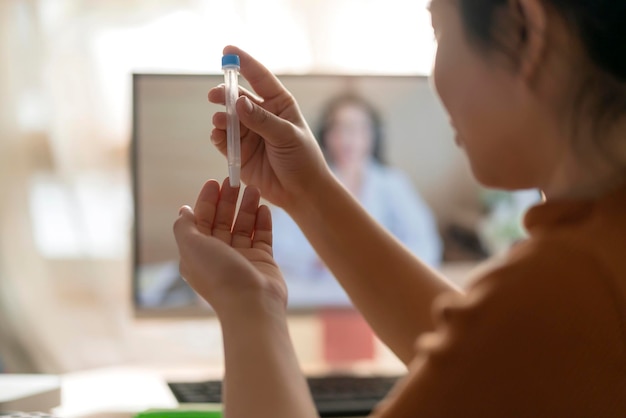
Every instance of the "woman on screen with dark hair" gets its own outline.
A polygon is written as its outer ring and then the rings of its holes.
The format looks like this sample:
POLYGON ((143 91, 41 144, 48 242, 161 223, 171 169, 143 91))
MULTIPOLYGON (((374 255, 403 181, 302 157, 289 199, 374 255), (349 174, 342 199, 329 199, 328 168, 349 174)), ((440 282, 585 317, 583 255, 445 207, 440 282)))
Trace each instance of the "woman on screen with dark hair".
MULTIPOLYGON (((429 208, 417 192, 408 177, 398 169, 388 166, 383 162, 384 142, 382 120, 377 110, 362 97, 350 92, 331 99, 321 114, 317 138, 328 164, 338 179, 374 218, 428 265, 438 266, 441 260, 441 243, 435 220, 429 208)), ((308 296, 314 299, 313 289, 305 283, 326 281, 325 286, 316 287, 323 293, 321 302, 333 304, 348 302, 346 296, 291 217, 278 207, 272 209, 274 239, 274 256, 288 282, 298 281, 303 287, 290 283, 291 301, 296 302, 308 296)))
MULTIPOLYGON (((201 191, 195 211, 184 206, 174 226, 181 257, 181 271, 195 290, 213 305, 221 321, 225 348, 225 408, 228 418, 260 417, 301 418, 317 415, 288 336, 285 282, 271 255, 272 236, 269 209, 259 203, 259 194, 291 214, 383 342, 407 365, 408 374, 373 414, 380 418, 426 417, 431 418, 624 418, 626 409, 626 98, 626 0, 433 0, 430 11, 438 47, 433 72, 434 86, 456 130, 456 140, 467 156, 474 175, 485 186, 507 190, 542 189, 546 200, 527 211, 524 221, 530 237, 475 272, 471 286, 462 292, 419 261, 370 218, 331 173, 292 96, 268 70, 240 49, 228 46, 225 52, 241 54, 241 71, 264 102, 244 93, 236 106, 244 129, 242 178, 248 184, 240 212, 232 227, 237 190, 210 180, 201 191)), ((220 151, 225 151, 225 115, 220 112, 214 116, 213 142, 220 151)), ((224 103, 224 90, 218 87, 209 92, 210 101, 224 103)))

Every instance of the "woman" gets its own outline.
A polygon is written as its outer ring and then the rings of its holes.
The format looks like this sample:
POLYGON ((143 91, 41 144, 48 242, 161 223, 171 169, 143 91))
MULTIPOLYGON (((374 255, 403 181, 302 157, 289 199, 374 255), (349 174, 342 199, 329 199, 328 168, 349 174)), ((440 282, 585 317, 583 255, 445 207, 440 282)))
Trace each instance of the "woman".
MULTIPOLYGON (((236 105, 242 124, 243 177, 248 185, 240 214, 230 231, 237 191, 209 180, 200 193, 195 209, 183 207, 175 226, 183 276, 214 307, 222 323, 225 348, 225 408, 228 417, 312 417, 316 414, 288 337, 285 312, 286 294, 284 283, 271 255, 271 220, 267 207, 258 205, 259 192, 293 217, 380 337, 408 365, 408 375, 373 415, 377 417, 623 417, 626 410, 626 216, 626 29, 626 3, 622 0, 592 1, 576 0, 433 0, 431 10, 438 49, 433 74, 435 87, 457 131, 456 142, 465 150, 476 178, 486 186, 508 189, 539 188, 547 200, 527 213, 525 221, 531 237, 514 247, 506 257, 487 265, 464 294, 415 259, 371 219, 331 174, 292 97, 266 69, 238 48, 227 47, 224 52, 241 54, 241 71, 264 101, 254 103, 250 97, 241 97, 236 105)), ((214 117, 213 143, 225 152, 225 116, 221 112, 214 117)), ((211 90, 209 100, 223 103, 223 88, 211 90)))

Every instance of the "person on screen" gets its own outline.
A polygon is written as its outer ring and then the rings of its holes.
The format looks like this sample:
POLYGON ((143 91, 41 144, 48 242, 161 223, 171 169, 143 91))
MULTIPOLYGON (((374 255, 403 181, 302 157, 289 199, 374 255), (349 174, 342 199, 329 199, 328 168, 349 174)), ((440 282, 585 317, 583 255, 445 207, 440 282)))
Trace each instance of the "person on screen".
POLYGON ((145 308, 178 308, 191 307, 195 305, 203 305, 202 301, 180 276, 178 261, 171 260, 159 263, 146 263, 138 265, 137 274, 137 301, 140 307, 145 308))
MULTIPOLYGON (((485 186, 508 190, 541 189, 546 199, 525 213, 529 237, 473 273, 472 285, 459 290, 404 248, 361 207, 331 173, 292 96, 268 69, 236 46, 225 47, 225 52, 241 56, 241 72, 262 101, 243 91, 236 107, 242 126, 242 176, 247 186, 237 219, 233 217, 239 190, 211 179, 200 191, 195 209, 183 205, 173 227, 181 257, 181 272, 195 290, 213 306, 222 324, 225 358, 224 407, 228 417, 316 418, 317 414, 289 337, 286 307, 287 289, 272 253, 271 212, 259 202, 260 196, 283 208, 292 216, 385 344, 406 364, 408 372, 372 415, 378 418, 624 417, 626 402, 626 59, 626 3, 622 0, 593 1, 519 0, 433 0, 430 9, 438 46, 433 71, 434 86, 456 130, 456 140, 467 156, 474 176, 485 186)), ((225 113, 217 113, 211 138, 220 151, 226 151, 225 113)), ((224 89, 218 86, 208 93, 210 102, 224 103, 224 89)))
MULTIPOLYGON (((343 94, 330 100, 322 113, 320 127, 317 138, 328 163, 334 174, 371 215, 427 264, 436 267, 441 262, 442 246, 433 214, 404 173, 385 164, 383 158, 384 142, 381 117, 375 108, 362 97, 352 94, 343 94)), ((274 206, 272 211, 274 238, 274 257, 287 279, 315 281, 325 280, 334 281, 332 276, 296 224, 284 210, 274 206)))

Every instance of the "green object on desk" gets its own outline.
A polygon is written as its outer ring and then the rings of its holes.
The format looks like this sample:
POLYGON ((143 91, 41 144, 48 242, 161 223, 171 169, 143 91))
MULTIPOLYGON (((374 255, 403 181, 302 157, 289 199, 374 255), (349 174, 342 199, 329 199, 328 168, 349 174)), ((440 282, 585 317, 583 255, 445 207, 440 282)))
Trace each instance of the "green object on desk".
POLYGON ((148 411, 137 414, 134 418, 222 418, 222 412, 216 411, 209 411, 187 410, 155 410, 153 411, 148 411))

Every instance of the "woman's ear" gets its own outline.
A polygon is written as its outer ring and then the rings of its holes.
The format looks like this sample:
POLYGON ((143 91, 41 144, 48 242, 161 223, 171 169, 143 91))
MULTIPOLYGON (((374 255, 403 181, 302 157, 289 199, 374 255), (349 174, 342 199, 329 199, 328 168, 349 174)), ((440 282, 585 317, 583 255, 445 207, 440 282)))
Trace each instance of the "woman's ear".
POLYGON ((542 0, 511 0, 511 6, 518 10, 522 31, 520 35, 519 66, 520 75, 528 81, 534 77, 545 55, 547 44, 547 12, 545 4, 542 0))

